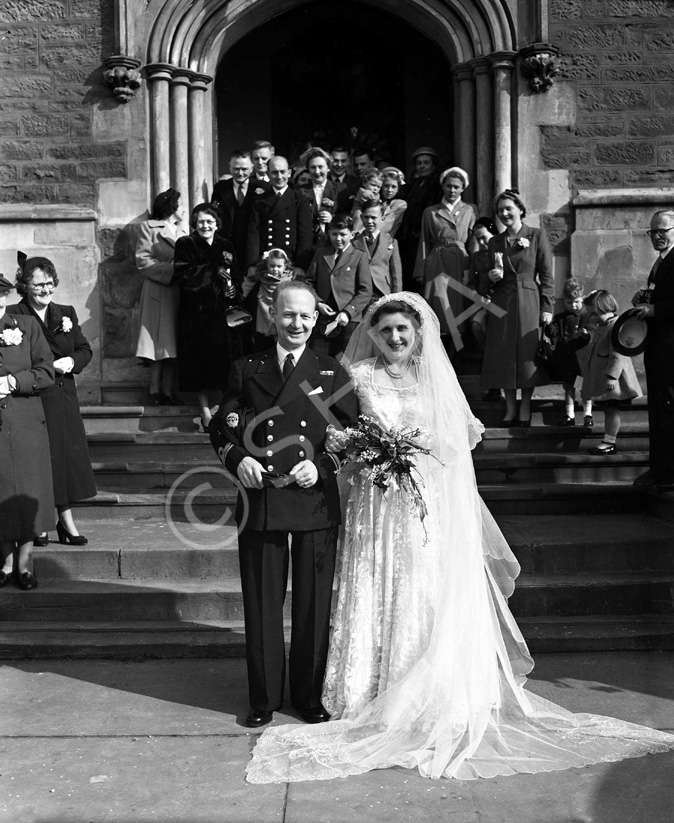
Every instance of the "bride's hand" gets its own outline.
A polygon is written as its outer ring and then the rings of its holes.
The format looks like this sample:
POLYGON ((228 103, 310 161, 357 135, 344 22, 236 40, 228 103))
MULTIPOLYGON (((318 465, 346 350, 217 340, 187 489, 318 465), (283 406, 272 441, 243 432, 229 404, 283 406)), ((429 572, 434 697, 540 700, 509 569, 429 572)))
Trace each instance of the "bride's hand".
POLYGON ((345 448, 349 441, 348 435, 343 431, 337 430, 334 426, 330 425, 326 431, 326 436, 325 447, 327 451, 334 453, 341 451, 345 448))

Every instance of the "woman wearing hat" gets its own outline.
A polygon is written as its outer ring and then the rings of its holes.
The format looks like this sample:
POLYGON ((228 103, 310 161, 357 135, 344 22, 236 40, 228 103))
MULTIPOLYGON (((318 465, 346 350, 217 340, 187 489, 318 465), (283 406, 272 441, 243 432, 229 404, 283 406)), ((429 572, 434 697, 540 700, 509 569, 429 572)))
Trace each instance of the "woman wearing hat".
POLYGON ((184 405, 176 396, 177 324, 180 291, 179 286, 174 281, 173 262, 176 240, 187 232, 182 225, 184 210, 180 193, 174 189, 170 188, 155 197, 151 218, 140 225, 136 249, 136 266, 144 278, 140 301, 140 324, 136 356, 150 363, 149 401, 151 405, 184 405))
POLYGON ((53 527, 53 507, 52 477, 49 467, 49 441, 40 392, 54 384, 54 366, 51 352, 37 321, 32 316, 10 315, 7 311, 7 300, 15 286, 0 274, 0 589, 14 579, 20 589, 29 590, 37 587, 37 580, 32 567, 33 536, 53 527))
MULTIPOLYGON (((18 252, 17 291, 23 296, 21 301, 8 310, 15 316, 32 317, 37 321, 54 358, 55 382, 41 393, 49 439, 54 499, 58 514, 57 532, 60 543, 82 546, 87 544, 88 539, 80 534, 73 518, 72 503, 96 496, 96 489, 83 422, 81 416, 74 375, 80 373, 92 359, 92 350, 81 330, 75 310, 72 306, 54 303, 52 298, 59 281, 54 265, 48 258, 40 257, 29 258, 18 252)), ((49 541, 45 528, 35 532, 34 546, 46 546, 49 541)))
POLYGON ((522 222, 527 212, 519 192, 513 189, 501 192, 494 202, 494 209, 506 230, 489 240, 489 247, 494 263, 488 275, 494 285, 492 295, 492 306, 503 311, 491 312, 487 323, 485 346, 481 375, 481 385, 486 388, 503 388, 506 400, 506 410, 502 426, 529 427, 531 420, 531 400, 534 388, 549 381, 547 373, 536 364, 535 359, 540 337, 540 327, 551 322, 555 298, 551 250, 545 231, 527 226, 522 222), (521 389, 521 402, 518 415, 517 404, 517 389, 521 389))
POLYGON ((439 203, 443 194, 437 168, 439 160, 438 154, 432 147, 424 146, 417 149, 412 156, 414 167, 413 179, 404 194, 407 206, 398 236, 401 251, 404 285, 406 289, 416 291, 413 275, 415 265, 423 215, 426 208, 439 203))
POLYGON ((414 277, 426 299, 434 310, 439 320, 442 335, 451 335, 451 347, 455 348, 459 340, 459 327, 455 320, 463 311, 464 303, 462 294, 452 284, 462 283, 470 261, 466 245, 477 217, 475 206, 462 202, 461 194, 469 184, 468 173, 456 166, 445 170, 440 176, 443 195, 441 202, 426 209, 423 216, 421 233, 414 273, 414 277))

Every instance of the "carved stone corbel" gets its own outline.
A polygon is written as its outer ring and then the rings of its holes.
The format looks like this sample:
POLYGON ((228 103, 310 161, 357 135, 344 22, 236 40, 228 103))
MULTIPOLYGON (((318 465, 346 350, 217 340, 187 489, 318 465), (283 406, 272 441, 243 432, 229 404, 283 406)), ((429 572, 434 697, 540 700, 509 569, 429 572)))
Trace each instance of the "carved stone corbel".
POLYGON ((141 72, 139 71, 140 61, 123 55, 113 55, 105 60, 103 76, 104 82, 111 87, 114 95, 120 102, 125 103, 132 99, 136 90, 141 86, 141 72))
POLYGON ((547 43, 536 42, 522 49, 519 53, 521 60, 521 72, 524 78, 528 80, 529 86, 534 93, 546 92, 553 84, 554 78, 561 72, 558 59, 560 49, 547 43))

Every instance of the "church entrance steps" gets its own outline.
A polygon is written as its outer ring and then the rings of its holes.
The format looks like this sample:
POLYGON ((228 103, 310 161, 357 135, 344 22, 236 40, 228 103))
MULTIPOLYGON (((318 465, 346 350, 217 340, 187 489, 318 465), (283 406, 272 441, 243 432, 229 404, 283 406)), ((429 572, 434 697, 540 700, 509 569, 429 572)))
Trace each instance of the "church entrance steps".
POLYGON ((103 405, 101 406, 81 406, 81 412, 87 434, 99 432, 117 432, 124 433, 161 431, 195 433, 200 431, 198 406, 170 406, 126 405, 103 405))

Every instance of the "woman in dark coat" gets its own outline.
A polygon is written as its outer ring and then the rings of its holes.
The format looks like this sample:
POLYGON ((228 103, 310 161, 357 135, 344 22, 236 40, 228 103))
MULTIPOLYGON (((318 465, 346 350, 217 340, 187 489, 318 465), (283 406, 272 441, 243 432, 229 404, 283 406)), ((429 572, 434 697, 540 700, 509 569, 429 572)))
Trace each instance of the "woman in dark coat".
POLYGON ((51 472, 49 466, 49 440, 40 393, 54 383, 54 368, 52 355, 38 323, 33 317, 10 315, 6 310, 7 298, 15 287, 0 274, 0 564, 0 588, 5 587, 15 576, 18 587, 27 591, 38 586, 32 567, 33 535, 53 527, 54 509, 51 472))
POLYGON ((485 347, 481 375, 481 385, 486 388, 503 388, 506 400, 506 411, 502 426, 529 427, 531 418, 531 398, 535 387, 549 382, 548 375, 535 362, 541 326, 551 322, 554 303, 554 286, 551 249, 545 232, 528 226, 521 221, 526 215, 526 208, 517 191, 508 189, 497 196, 494 208, 505 228, 504 232, 490 239, 488 248, 495 262, 488 275, 494 284, 492 299, 493 306, 505 310, 503 316, 491 311, 487 325, 485 347), (521 402, 518 416, 517 407, 517 389, 521 389, 521 402))
MULTIPOLYGON (((73 519, 72 504, 96 495, 96 489, 83 422, 81 417, 74 375, 80 373, 92 358, 92 350, 80 328, 75 310, 72 306, 57 304, 52 301, 53 293, 59 282, 54 265, 49 259, 42 257, 27 258, 25 254, 18 253, 17 291, 24 296, 20 303, 9 308, 9 313, 33 317, 39 324, 54 359, 55 383, 41 394, 49 437, 54 498, 58 514, 57 530, 59 542, 80 546, 88 544, 87 538, 81 535, 73 519)), ((38 532, 34 545, 43 546, 48 544, 47 534, 38 532)))
POLYGON ((174 263, 174 277, 181 289, 178 329, 179 377, 181 390, 196 392, 201 412, 202 427, 206 430, 211 419, 209 392, 221 392, 225 389, 230 363, 245 353, 240 328, 228 326, 227 311, 241 304, 241 277, 234 258, 232 244, 219 233, 221 218, 216 207, 205 203, 194 207, 191 219, 192 233, 176 241, 174 263))

